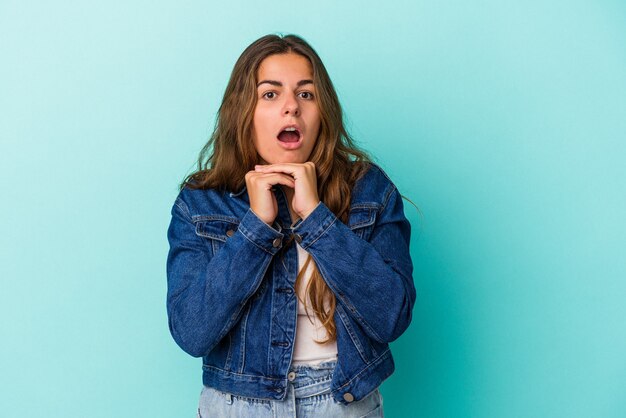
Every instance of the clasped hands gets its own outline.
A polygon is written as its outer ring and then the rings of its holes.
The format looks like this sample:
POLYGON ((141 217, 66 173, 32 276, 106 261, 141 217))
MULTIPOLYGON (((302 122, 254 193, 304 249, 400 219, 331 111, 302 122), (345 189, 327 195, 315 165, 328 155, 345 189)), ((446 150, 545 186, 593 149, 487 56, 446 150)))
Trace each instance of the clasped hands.
POLYGON ((283 185, 293 189, 293 198, 291 202, 292 209, 300 218, 304 219, 313 211, 320 201, 317 191, 317 182, 315 164, 309 161, 304 163, 283 163, 264 165, 256 165, 255 170, 247 172, 245 176, 246 185, 252 211, 262 220, 270 226, 278 214, 278 207, 276 199, 272 191, 273 185, 283 185))

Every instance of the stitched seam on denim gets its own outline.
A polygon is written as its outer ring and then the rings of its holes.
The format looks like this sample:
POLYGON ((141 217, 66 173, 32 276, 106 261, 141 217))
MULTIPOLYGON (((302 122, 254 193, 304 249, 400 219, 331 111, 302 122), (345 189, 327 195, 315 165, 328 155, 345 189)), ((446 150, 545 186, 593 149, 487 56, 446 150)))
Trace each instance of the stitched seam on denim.
POLYGON ((346 329, 348 334, 359 354, 365 364, 368 364, 368 362, 363 351, 363 348, 358 340, 355 340, 355 336, 354 338, 351 328, 348 325, 344 319, 341 309, 338 309, 337 312, 341 321, 346 329))
POLYGON ((247 320, 249 315, 251 304, 248 304, 248 307, 242 319, 241 343, 240 354, 240 363, 239 373, 242 373, 244 368, 245 362, 245 347, 246 345, 245 340, 246 336, 247 320))
POLYGON ((227 332, 228 341, 229 347, 228 345, 227 357, 225 363, 224 369, 226 370, 230 370, 231 369, 232 353, 232 337, 230 331, 228 334, 227 332))
POLYGON ((379 355, 378 354, 375 348, 370 344, 370 347, 372 352, 375 357, 379 355))
POLYGON ((370 220, 359 223, 358 224, 350 225, 349 228, 353 230, 362 228, 368 226, 372 226, 370 225, 374 224, 374 220, 373 216, 371 220, 370 220))
POLYGON ((296 398, 296 402, 299 403, 314 403, 319 401, 326 400, 333 397, 333 395, 331 391, 328 392, 309 396, 308 396, 301 398, 296 398))
POLYGON ((332 371, 330 371, 327 377, 320 378, 318 379, 312 378, 313 382, 312 384, 323 383, 323 382, 332 381, 333 376, 332 371))
POLYGON ((272 401, 265 399, 261 398, 257 398, 247 397, 239 395, 235 395, 231 394, 232 398, 239 401, 255 404, 262 404, 271 405, 272 401))
POLYGON ((178 198, 177 198, 175 202, 176 207, 178 207, 182 213, 183 217, 191 221, 192 221, 190 212, 186 204, 182 199, 178 198))
POLYGON ((383 360, 382 357, 386 356, 387 353, 390 352, 390 348, 387 348, 381 355, 376 358, 358 373, 351 378, 351 379, 341 386, 336 389, 338 390, 333 391, 333 393, 337 393, 338 392, 345 387, 351 384, 354 380, 358 379, 361 375, 368 371, 373 367, 377 366, 383 360))
POLYGON ((330 360, 331 364, 332 362, 332 367, 324 367, 320 368, 318 365, 323 364, 328 362, 322 362, 324 363, 309 365, 311 364, 293 364, 292 363, 291 368, 294 372, 301 373, 302 373, 304 369, 307 369, 315 371, 327 370, 331 373, 335 369, 337 364, 337 360, 330 360))
POLYGON ((249 232, 242 226, 241 225, 238 229, 244 236, 245 238, 257 247, 271 255, 275 255, 273 253, 262 246, 258 244, 248 236, 249 232))
POLYGON ((306 247, 303 247, 303 249, 307 249, 312 245, 322 236, 323 236, 326 231, 336 222, 338 218, 332 214, 332 222, 325 228, 319 232, 311 242, 306 247))
POLYGON ((222 331, 218 337, 218 341, 222 339, 230 329, 234 326, 236 319, 239 315, 242 310, 245 306, 246 303, 252 295, 257 290, 261 283, 265 274, 270 263, 268 262, 262 274, 261 278, 256 286, 250 293, 250 289, 245 297, 243 302, 240 306, 238 310, 233 314, 227 324, 222 331))
POLYGON ((384 200, 383 198, 383 204, 381 208, 380 208, 378 212, 381 213, 385 210, 393 193, 396 189, 395 185, 394 184, 390 184, 388 188, 388 192, 386 189, 384 200))
POLYGON ((303 397, 296 397, 296 400, 300 399, 301 400, 310 400, 314 399, 317 397, 329 396, 328 397, 332 396, 332 393, 330 387, 326 387, 324 388, 319 390, 319 391, 309 395, 307 395, 303 397))
MULTIPOLYGON (((365 320, 356 308, 345 298, 341 292, 334 288, 334 285, 330 285, 327 280, 327 283, 331 289, 335 294, 349 309, 353 314, 356 320, 380 341, 383 341, 378 334, 365 320)), ((323 263, 319 263, 316 257, 313 257, 316 262, 317 267, 323 277, 331 277, 326 271, 323 263)))
MULTIPOLYGON (((264 279, 270 264, 271 264, 271 259, 265 266, 259 280, 259 276, 256 277, 258 283, 252 291, 247 293, 242 306, 237 312, 237 315, 233 315, 228 325, 227 329, 231 329, 233 325, 231 325, 238 316, 240 311, 244 308, 246 303, 259 288, 264 279)), ((247 323, 251 308, 253 304, 249 303, 248 306, 248 310, 245 315, 246 323, 247 323)), ((242 355, 241 366, 240 368, 242 372, 245 361, 245 350, 242 355)), ((245 339, 242 339, 241 346, 242 344, 242 350, 245 349, 245 339)), ((244 329, 246 325, 244 322, 244 329)), ((245 337, 245 332, 243 334, 245 337)))
POLYGON ((351 225, 347 226, 351 229, 355 229, 367 226, 369 226, 375 223, 376 216, 376 212, 370 209, 376 209, 374 208, 366 208, 370 210, 368 214, 368 219, 364 221, 351 225))
POLYGON ((215 240, 220 240, 218 241, 226 242, 227 236, 225 235, 220 235, 202 231, 201 224, 202 223, 198 223, 197 222, 195 231, 197 235, 215 240))
POLYGON ((211 229, 216 230, 223 231, 225 226, 230 229, 236 231, 238 228, 238 223, 229 222, 221 220, 217 220, 217 225, 215 225, 215 220, 205 220, 201 221, 195 220, 195 230, 196 234, 200 236, 219 240, 220 241, 225 242, 229 237, 225 232, 221 233, 209 232, 211 229), (212 222, 214 222, 213 228, 207 225, 212 222), (228 223, 228 225, 224 225, 224 221, 228 223))
POLYGON ((219 335, 217 339, 217 341, 219 341, 231 330, 235 323, 237 317, 238 317, 242 310, 245 305, 241 305, 233 314, 226 325, 222 330, 219 335))
MULTIPOLYGON (((270 320, 269 331, 268 336, 269 334, 268 356, 267 361, 269 373, 274 375, 276 367, 273 367, 275 363, 271 360, 273 348, 272 339, 274 324, 273 318, 274 308, 274 297, 275 293, 274 291, 271 298, 270 296, 270 320)), ((276 284, 272 279, 273 288, 276 284)), ((271 278, 274 279, 274 277, 271 278)))
POLYGON ((239 376, 253 379, 254 380, 269 380, 278 382, 282 382, 284 380, 281 378, 275 378, 266 376, 252 375, 232 371, 228 371, 208 364, 203 364, 203 368, 208 371, 214 371, 217 373, 228 375, 239 376))
POLYGON ((234 224, 238 224, 241 222, 237 218, 229 216, 217 214, 210 215, 196 215, 190 216, 194 222, 209 221, 216 221, 214 220, 228 222, 234 224))
POLYGON ((216 244, 216 240, 211 240, 213 254, 214 256, 217 252, 219 248, 217 242, 216 244))
MULTIPOLYGON (((297 319, 298 315, 297 304, 296 302, 296 309, 291 312, 293 312, 293 316, 294 332, 294 338, 292 342, 291 341, 292 347, 290 351, 290 353, 289 364, 292 365, 294 351, 293 346, 295 345, 295 341, 297 332, 297 319)), ((294 287, 294 292, 292 293, 292 297, 296 297, 297 298, 296 292, 294 287)), ((296 265, 295 269, 297 270, 298 269, 297 258, 296 260, 296 265)))
POLYGON ((377 209, 381 206, 379 203, 375 202, 362 202, 358 203, 355 203, 351 205, 350 204, 349 210, 356 209, 377 209))

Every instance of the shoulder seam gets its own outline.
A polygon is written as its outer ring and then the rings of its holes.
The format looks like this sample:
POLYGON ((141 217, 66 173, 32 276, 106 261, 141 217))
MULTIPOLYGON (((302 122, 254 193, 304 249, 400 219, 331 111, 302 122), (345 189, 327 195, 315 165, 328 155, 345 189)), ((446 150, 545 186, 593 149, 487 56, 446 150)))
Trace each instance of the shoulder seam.
POLYGON ((396 185, 394 183, 391 179, 382 168, 377 163, 372 162, 371 165, 377 169, 387 180, 389 184, 388 184, 384 194, 382 205, 379 210, 379 213, 382 213, 385 209, 390 200, 392 195, 397 189, 396 185))
POLYGON ((388 187, 385 193, 385 196, 383 200, 383 204, 382 207, 379 212, 383 212, 387 206, 390 200, 392 195, 397 189, 395 185, 391 182, 388 187))
POLYGON ((379 170, 385 177, 389 182, 393 183, 393 181, 391 179, 383 169, 380 165, 374 162, 371 162, 371 165, 379 170))
POLYGON ((186 203, 179 197, 176 198, 175 203, 175 207, 177 207, 181 212, 184 217, 190 221, 192 221, 190 213, 186 203))

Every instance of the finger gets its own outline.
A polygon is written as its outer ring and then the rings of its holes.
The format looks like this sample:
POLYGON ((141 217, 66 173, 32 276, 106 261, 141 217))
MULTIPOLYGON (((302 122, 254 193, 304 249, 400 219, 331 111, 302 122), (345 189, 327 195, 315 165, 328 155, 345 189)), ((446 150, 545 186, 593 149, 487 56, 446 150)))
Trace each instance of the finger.
POLYGON ((260 181, 268 188, 270 188, 266 186, 272 186, 278 184, 286 185, 293 188, 295 186, 295 182, 294 178, 288 175, 280 173, 266 173, 268 174, 262 173, 258 178, 259 182, 260 181))
POLYGON ((279 163, 275 164, 260 166, 255 166, 255 171, 267 173, 268 172, 280 172, 289 174, 295 177, 300 173, 306 168, 304 164, 288 163, 279 163))
POLYGON ((294 179, 291 175, 281 172, 256 172, 252 171, 254 172, 250 172, 250 177, 256 179, 265 179, 277 177, 282 177, 286 179, 289 179, 294 180, 294 179))
POLYGON ((286 178, 294 179, 291 175, 280 171, 264 171, 258 170, 260 171, 250 171, 246 174, 251 178, 265 178, 269 176, 283 176, 286 178))
POLYGON ((255 168, 256 170, 265 171, 272 171, 270 172, 279 171, 292 171, 302 166, 302 164, 292 163, 275 163, 277 164, 260 165, 256 165, 255 168))

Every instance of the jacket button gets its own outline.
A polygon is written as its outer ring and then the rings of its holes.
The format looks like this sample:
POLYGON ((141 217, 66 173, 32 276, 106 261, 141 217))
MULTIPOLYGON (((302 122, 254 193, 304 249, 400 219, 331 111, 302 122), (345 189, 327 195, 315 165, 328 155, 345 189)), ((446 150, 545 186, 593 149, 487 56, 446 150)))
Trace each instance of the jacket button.
POLYGON ((288 375, 288 379, 289 381, 293 381, 295 379, 296 375, 296 373, 294 372, 290 372, 288 375))
POLYGON ((343 399, 347 402, 352 402, 354 400, 354 396, 351 393, 347 392, 343 395, 343 399))
POLYGON ((281 238, 275 238, 272 243, 273 247, 277 247, 276 248, 280 246, 282 241, 281 238))
POLYGON ((228 237, 232 237, 234 235, 235 231, 231 229, 229 229, 226 233, 226 234, 228 237))
POLYGON ((299 234, 295 234, 295 240, 299 245, 302 241, 302 236, 299 234))

